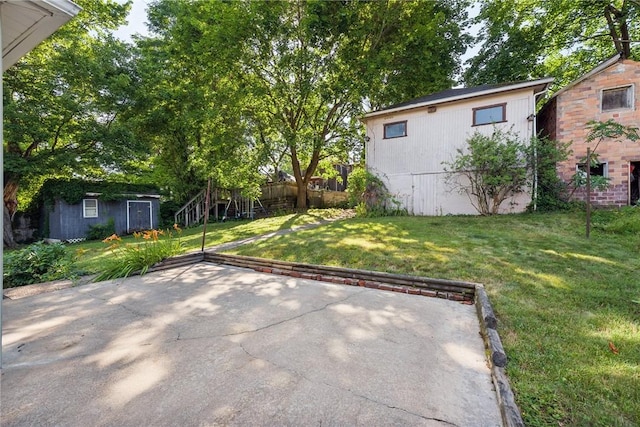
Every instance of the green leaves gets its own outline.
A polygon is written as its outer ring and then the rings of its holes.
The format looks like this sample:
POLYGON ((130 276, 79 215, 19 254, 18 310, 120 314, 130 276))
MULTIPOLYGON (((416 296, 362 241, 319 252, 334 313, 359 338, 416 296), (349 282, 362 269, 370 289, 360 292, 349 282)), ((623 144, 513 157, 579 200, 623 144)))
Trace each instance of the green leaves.
POLYGON ((448 184, 462 194, 467 194, 471 202, 478 212, 483 215, 497 214, 502 203, 509 198, 522 192, 526 186, 531 168, 529 152, 527 144, 521 141, 517 134, 510 130, 506 131, 495 129, 491 135, 484 135, 477 131, 467 140, 468 145, 466 149, 457 149, 458 154, 452 161, 443 163, 448 174, 448 184), (466 179, 460 180, 459 175, 466 179))
POLYGON ((350 153, 359 148, 360 131, 357 119, 366 103, 381 106, 450 87, 458 65, 458 55, 464 51, 468 39, 462 34, 467 0, 446 1, 336 2, 312 1, 271 2, 226 2, 163 0, 152 3, 149 14, 154 39, 140 40, 143 87, 139 101, 141 112, 140 131, 154 140, 159 152, 157 163, 173 192, 182 196, 184 187, 208 177, 215 177, 216 185, 249 186, 259 180, 253 172, 260 167, 271 174, 285 167, 296 177, 301 195, 320 161, 329 158, 345 160, 350 153))
POLYGON ((476 41, 482 43, 478 54, 468 62, 470 66, 465 73, 465 82, 469 85, 489 84, 523 80, 550 75, 556 77, 556 87, 561 87, 588 71, 600 62, 617 53, 629 58, 635 55, 628 42, 621 44, 620 40, 637 40, 640 35, 640 3, 634 0, 580 1, 570 0, 550 0, 542 2, 533 0, 492 0, 482 2, 476 23, 484 25, 476 41))
POLYGON ((136 173, 136 160, 146 157, 146 147, 134 138, 126 123, 122 120, 130 105, 135 78, 130 47, 112 37, 109 32, 124 22, 129 6, 105 1, 86 0, 78 2, 83 8, 80 14, 6 72, 4 78, 5 153, 8 160, 5 164, 5 178, 26 187, 40 183, 45 175, 68 176, 73 174, 87 178, 99 178, 118 173, 136 173))
MULTIPOLYGON (((620 141, 625 140, 629 140, 633 142, 640 140, 637 127, 623 125, 612 119, 610 119, 605 122, 597 121, 589 121, 587 125, 589 132, 585 141, 589 142, 597 141, 598 145, 602 140, 608 139, 612 139, 620 141)), ((592 150, 595 151, 597 147, 597 146, 592 150)))
POLYGON ((74 261, 72 255, 68 253, 63 243, 47 244, 40 242, 9 253, 6 257, 3 274, 4 287, 14 287, 54 280, 73 278, 74 275, 72 269, 74 261))

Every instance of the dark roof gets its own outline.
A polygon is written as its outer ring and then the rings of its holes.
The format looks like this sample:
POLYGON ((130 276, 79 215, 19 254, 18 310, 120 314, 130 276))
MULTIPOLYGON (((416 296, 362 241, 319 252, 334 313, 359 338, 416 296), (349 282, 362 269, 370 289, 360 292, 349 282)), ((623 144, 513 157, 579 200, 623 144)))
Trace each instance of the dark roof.
POLYGON ((498 88, 502 86, 511 85, 512 83, 507 84, 484 85, 467 88, 454 88, 445 90, 424 96, 400 103, 378 110, 378 111, 382 111, 411 105, 431 102, 456 96, 455 97, 463 95, 468 95, 490 89, 498 88))
POLYGON ((435 104, 441 101, 445 102, 450 99, 455 100, 473 97, 477 93, 479 94, 487 91, 498 90, 502 88, 509 90, 509 87, 520 88, 530 85, 543 84, 547 84, 553 79, 548 78, 536 80, 483 85, 466 88, 454 88, 441 91, 400 103, 392 105, 388 107, 368 113, 367 115, 375 115, 390 110, 401 109, 404 107, 410 107, 414 105, 423 105, 431 103, 435 104))

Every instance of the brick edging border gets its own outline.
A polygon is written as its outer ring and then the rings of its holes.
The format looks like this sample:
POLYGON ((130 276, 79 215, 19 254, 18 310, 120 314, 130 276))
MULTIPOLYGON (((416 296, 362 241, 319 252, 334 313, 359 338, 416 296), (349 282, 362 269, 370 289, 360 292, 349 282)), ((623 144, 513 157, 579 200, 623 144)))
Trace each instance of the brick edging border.
POLYGON ((502 418, 505 427, 525 427, 505 370, 507 358, 497 330, 497 320, 483 284, 476 283, 388 273, 273 260, 212 252, 195 252, 167 259, 148 270, 157 271, 202 262, 207 262, 251 269, 260 272, 346 285, 364 287, 430 297, 442 298, 467 304, 475 304, 483 338, 488 354, 488 360, 502 418))
POLYGON ((515 401, 515 397, 509 382, 505 369, 507 362, 507 357, 497 330, 497 318, 496 318, 485 289, 482 284, 477 284, 475 291, 475 302, 476 310, 481 328, 481 332, 486 347, 490 353, 487 358, 490 366, 492 378, 496 392, 503 421, 505 427, 524 427, 525 425, 518 407, 515 401))

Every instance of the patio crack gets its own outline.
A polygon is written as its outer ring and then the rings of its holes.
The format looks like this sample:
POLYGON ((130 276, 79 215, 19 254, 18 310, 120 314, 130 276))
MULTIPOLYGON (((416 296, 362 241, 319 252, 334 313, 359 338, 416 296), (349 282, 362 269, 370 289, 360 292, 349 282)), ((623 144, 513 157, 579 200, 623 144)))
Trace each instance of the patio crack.
POLYGON ((358 295, 363 292, 366 292, 366 290, 362 290, 352 294, 340 300, 335 301, 328 303, 323 306, 297 315, 289 318, 283 319, 273 323, 265 325, 255 329, 225 334, 220 336, 226 337, 242 335, 261 331, 293 321, 314 313, 320 312, 333 305, 339 304, 348 300, 353 297, 358 295))
POLYGON ((459 427, 457 424, 450 422, 446 420, 435 417, 431 417, 416 413, 400 407, 381 402, 363 395, 358 394, 354 392, 350 389, 346 389, 328 384, 326 385, 343 390, 347 391, 354 396, 358 397, 378 405, 384 406, 390 409, 394 410, 398 410, 419 418, 426 420, 439 422, 450 426, 459 427))
POLYGON ((385 403, 355 392, 349 388, 344 388, 334 384, 329 383, 325 381, 317 381, 310 378, 304 374, 296 370, 286 366, 282 366, 270 360, 253 354, 241 343, 239 343, 239 347, 251 358, 255 360, 259 360, 267 363, 275 367, 286 371, 297 377, 307 381, 313 384, 320 384, 335 389, 347 392, 356 397, 378 405, 386 407, 392 410, 397 410, 424 420, 435 421, 449 426, 458 427, 458 425, 449 421, 435 417, 431 417, 410 411, 404 408, 385 403))

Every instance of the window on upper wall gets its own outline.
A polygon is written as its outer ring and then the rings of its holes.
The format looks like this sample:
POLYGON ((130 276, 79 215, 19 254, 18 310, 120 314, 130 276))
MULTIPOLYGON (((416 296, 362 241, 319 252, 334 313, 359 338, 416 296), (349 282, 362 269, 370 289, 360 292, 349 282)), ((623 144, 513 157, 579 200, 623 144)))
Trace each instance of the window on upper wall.
POLYGON ((96 199, 83 199, 83 217, 86 218, 97 218, 98 216, 98 200, 96 199))
POLYGON ((629 109, 633 108, 634 97, 633 84, 628 86, 620 87, 602 90, 601 101, 601 111, 607 111, 623 109, 629 109))
POLYGON ((473 110, 473 126, 477 126, 502 122, 506 122, 506 103, 502 103, 504 104, 500 104, 483 107, 475 108, 473 110))
POLYGON ((384 139, 403 137, 407 136, 407 121, 400 122, 396 122, 392 123, 384 124, 384 139))

